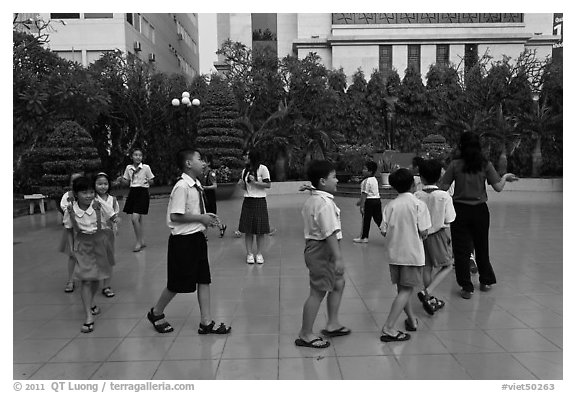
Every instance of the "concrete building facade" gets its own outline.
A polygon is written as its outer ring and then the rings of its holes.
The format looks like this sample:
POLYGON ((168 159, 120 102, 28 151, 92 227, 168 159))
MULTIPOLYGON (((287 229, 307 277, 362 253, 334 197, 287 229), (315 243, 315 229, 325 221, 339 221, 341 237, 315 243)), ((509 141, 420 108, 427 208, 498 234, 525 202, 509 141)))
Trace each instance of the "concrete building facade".
POLYGON ((148 13, 40 13, 39 17, 46 21, 52 20, 47 47, 62 57, 87 66, 97 60, 105 52, 119 49, 125 53, 130 52, 152 65, 155 70, 167 73, 180 73, 190 79, 199 73, 198 23, 197 14, 148 13))
MULTIPOLYGON (((227 39, 243 43, 252 48, 256 41, 255 15, 268 15, 268 20, 275 19, 275 23, 268 23, 272 33, 273 40, 280 58, 290 54, 303 58, 310 52, 317 52, 326 67, 334 69, 342 68, 349 79, 360 68, 368 75, 374 70, 395 69, 402 78, 409 63, 417 66, 424 78, 430 66, 437 62, 450 62, 458 65, 464 63, 467 53, 475 53, 478 57, 487 54, 499 61, 505 54, 515 60, 524 49, 534 50, 538 58, 543 59, 551 55, 553 46, 560 38, 553 33, 554 13, 352 13, 249 14, 248 14, 230 13, 218 15, 218 47, 227 39)), ((223 58, 219 58, 216 67, 222 66, 223 58)))

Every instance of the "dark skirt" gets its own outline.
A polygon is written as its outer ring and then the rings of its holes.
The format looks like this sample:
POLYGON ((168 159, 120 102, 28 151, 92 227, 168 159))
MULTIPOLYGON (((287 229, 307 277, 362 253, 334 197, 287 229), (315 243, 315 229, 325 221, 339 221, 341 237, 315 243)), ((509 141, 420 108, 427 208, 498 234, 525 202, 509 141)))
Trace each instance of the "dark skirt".
POLYGON ((242 207, 239 225, 239 231, 242 233, 249 234, 262 235, 270 233, 270 229, 269 222, 267 204, 265 197, 259 198, 245 197, 243 202, 242 207))
POLYGON ((123 209, 124 212, 128 214, 136 213, 139 214, 148 214, 149 208, 149 201, 150 201, 148 188, 144 187, 131 187, 123 209))
POLYGON ((197 233, 186 235, 170 235, 168 243, 167 264, 167 287, 171 292, 180 293, 187 293, 196 292, 196 284, 210 284, 211 280, 206 239, 202 231, 197 233))

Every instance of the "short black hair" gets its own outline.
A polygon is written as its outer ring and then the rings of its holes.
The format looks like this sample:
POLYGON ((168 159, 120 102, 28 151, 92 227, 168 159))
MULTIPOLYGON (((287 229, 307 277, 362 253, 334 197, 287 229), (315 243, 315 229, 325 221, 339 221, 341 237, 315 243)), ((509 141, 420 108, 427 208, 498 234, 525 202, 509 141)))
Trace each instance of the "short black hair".
POLYGON ((315 188, 317 188, 321 178, 327 178, 331 172, 335 171, 335 167, 330 161, 324 160, 313 160, 309 165, 307 171, 307 175, 308 179, 315 188))
POLYGON ((94 182, 89 178, 85 176, 80 176, 73 181, 72 186, 73 191, 76 195, 79 192, 90 190, 94 190, 94 182))
POLYGON ((369 161, 366 161, 365 166, 372 175, 376 172, 378 167, 377 163, 371 160, 367 160, 369 161))
POLYGON ((389 178, 389 182, 392 187, 399 193, 408 192, 411 188, 414 183, 414 177, 408 169, 404 168, 400 168, 390 174, 389 178))
POLYGON ((136 148, 132 148, 131 153, 131 157, 136 151, 140 151, 144 156, 144 150, 140 147, 134 147, 136 148))
POLYGON ((436 159, 428 159, 430 160, 425 160, 420 164, 419 169, 419 173, 421 178, 428 184, 435 184, 440 178, 442 169, 442 165, 440 161, 436 159))
POLYGON ((420 166, 423 162, 424 160, 423 158, 419 156, 415 156, 414 158, 413 156, 412 163, 413 167, 417 167, 420 168, 420 166))
POLYGON ((179 169, 183 170, 185 166, 185 162, 188 158, 189 156, 195 154, 193 153, 199 152, 196 148, 190 147, 180 149, 177 153, 176 158, 176 163, 179 169))

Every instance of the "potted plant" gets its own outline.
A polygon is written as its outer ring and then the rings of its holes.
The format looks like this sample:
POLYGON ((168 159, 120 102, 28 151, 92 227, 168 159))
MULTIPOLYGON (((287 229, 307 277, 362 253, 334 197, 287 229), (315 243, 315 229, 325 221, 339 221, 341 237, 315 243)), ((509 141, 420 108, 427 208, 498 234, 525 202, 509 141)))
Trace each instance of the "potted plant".
POLYGON ((391 162, 390 158, 383 156, 378 162, 378 167, 380 168, 381 174, 381 181, 383 186, 389 186, 389 175, 392 170, 393 166, 392 162, 391 162))

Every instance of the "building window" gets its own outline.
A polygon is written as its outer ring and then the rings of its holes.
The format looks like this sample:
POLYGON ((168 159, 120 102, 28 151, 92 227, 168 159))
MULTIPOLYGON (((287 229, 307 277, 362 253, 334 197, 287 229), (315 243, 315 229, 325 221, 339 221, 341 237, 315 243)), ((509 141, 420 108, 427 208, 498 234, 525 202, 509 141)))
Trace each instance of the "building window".
POLYGON ((80 19, 80 14, 78 13, 51 13, 50 16, 51 19, 80 19))
POLYGON ((113 18, 113 13, 85 13, 84 16, 85 19, 106 19, 113 18))
POLYGON ((379 70, 386 79, 393 68, 393 49, 392 45, 379 45, 379 70))
POLYGON ((420 66, 421 58, 420 45, 408 45, 408 68, 412 68, 414 69, 416 73, 420 74, 420 66))
POLYGON ((465 47, 465 54, 464 58, 465 62, 465 71, 467 71, 475 65, 478 61, 478 45, 476 44, 466 44, 465 47))
POLYGON ((131 25, 133 25, 133 14, 131 13, 126 13, 126 21, 131 25))
POLYGON ((270 48, 277 55, 277 14, 273 13, 251 13, 252 29, 252 46, 254 50, 260 50, 266 48, 270 48))
POLYGON ((135 29, 139 32, 140 32, 140 14, 138 13, 139 14, 134 14, 134 25, 133 25, 135 29))
POLYGON ((439 65, 449 65, 449 59, 450 51, 449 53, 450 46, 447 44, 440 44, 436 46, 436 63, 439 65))
POLYGON ((82 64, 82 51, 80 50, 72 50, 70 51, 54 51, 58 56, 67 60, 75 62, 79 64, 82 64))

